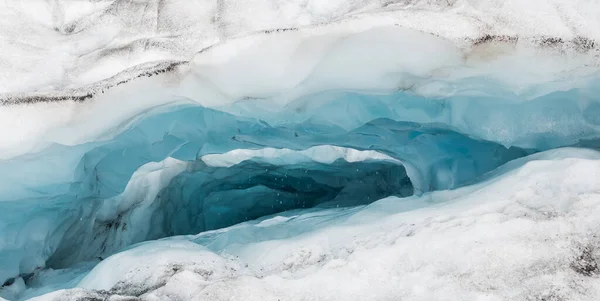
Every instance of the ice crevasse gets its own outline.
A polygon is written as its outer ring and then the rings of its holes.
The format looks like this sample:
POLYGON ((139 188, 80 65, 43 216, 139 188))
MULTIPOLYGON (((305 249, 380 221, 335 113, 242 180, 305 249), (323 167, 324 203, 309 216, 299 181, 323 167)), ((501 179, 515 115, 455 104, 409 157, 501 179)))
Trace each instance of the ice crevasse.
POLYGON ((537 15, 528 5, 493 1, 333 1, 327 6, 318 1, 279 3, 277 10, 258 0, 235 4, 229 1, 149 2, 140 16, 138 2, 137 1, 30 2, 42 13, 34 16, 24 5, 5 3, 1 15, 17 23, 0 22, 3 40, 13 42, 0 52, 0 63, 10 76, 1 77, 0 87, 0 297, 10 300, 380 300, 395 298, 411 300, 596 300, 600 295, 598 260, 600 256, 599 224, 600 118, 600 36, 600 6, 589 2, 536 1, 537 15), (21 31, 30 35, 28 43, 15 37, 21 31), (261 21, 250 18, 251 11, 264 17, 261 21))

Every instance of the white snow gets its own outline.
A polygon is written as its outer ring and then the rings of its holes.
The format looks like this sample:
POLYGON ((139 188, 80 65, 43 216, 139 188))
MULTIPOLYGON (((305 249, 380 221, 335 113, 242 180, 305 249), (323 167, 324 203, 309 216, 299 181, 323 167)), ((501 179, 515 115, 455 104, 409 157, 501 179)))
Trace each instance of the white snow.
POLYGON ((178 0, 165 2, 156 0, 142 2, 118 0, 114 1, 66 0, 52 1, 33 0, 25 2, 5 1, 0 5, 0 39, 6 42, 0 51, 0 63, 6 71, 0 78, 0 92, 28 92, 34 90, 56 90, 93 83, 141 63, 164 59, 188 59, 201 49, 228 39, 270 29, 315 26, 332 23, 346 23, 347 27, 362 30, 378 26, 395 24, 459 42, 467 38, 474 39, 486 34, 499 35, 517 35, 525 38, 549 36, 570 39, 579 36, 595 39, 600 38, 600 10, 597 2, 582 0, 573 1, 557 0, 515 1, 488 0, 414 1, 355 0, 349 1, 275 1, 259 0, 233 1, 178 0), (35 69, 43 72, 28 72, 35 69))
MULTIPOLYGON (((128 251, 117 254, 100 263, 97 267, 80 282, 78 286, 83 288, 101 290, 109 290, 119 282, 127 282, 131 279, 135 279, 144 278, 144 284, 151 286, 160 281, 161 273, 156 269, 168 269, 178 265, 187 268, 191 265, 197 265, 198 269, 203 269, 207 271, 207 276, 218 279, 225 277, 222 274, 228 273, 226 260, 198 245, 187 241, 159 241, 151 244, 146 244, 128 251), (144 268, 138 264, 141 262, 152 263, 144 268)), ((171 273, 174 274, 179 271, 175 270, 171 273)))
POLYGON ((268 148, 252 150, 246 149, 238 149, 222 154, 213 154, 201 156, 201 160, 210 166, 219 167, 230 167, 243 161, 255 158, 260 158, 268 162, 275 162, 279 164, 296 164, 300 162, 306 162, 313 161, 321 163, 330 164, 339 159, 342 159, 348 162, 356 162, 370 160, 386 161, 395 162, 401 164, 400 161, 384 154, 374 151, 363 151, 347 148, 328 145, 322 145, 299 151, 287 149, 280 149, 268 148))

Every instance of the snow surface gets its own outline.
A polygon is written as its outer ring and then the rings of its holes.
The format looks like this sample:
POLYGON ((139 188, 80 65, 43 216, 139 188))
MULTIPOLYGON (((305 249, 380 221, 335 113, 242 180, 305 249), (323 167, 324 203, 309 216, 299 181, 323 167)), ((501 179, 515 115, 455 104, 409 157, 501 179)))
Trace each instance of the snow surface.
POLYGON ((487 0, 414 1, 354 0, 321 1, 317 0, 298 1, 234 0, 213 1, 195 0, 160 1, 156 0, 139 2, 123 0, 80 1, 66 0, 53 1, 34 0, 25 2, 5 0, 0 8, 1 39, 6 42, 0 53, 0 61, 6 71, 0 79, 1 92, 25 92, 59 90, 93 83, 140 64, 162 60, 189 60, 200 50, 231 38, 250 35, 257 32, 275 29, 307 27, 326 27, 341 23, 353 32, 384 25, 396 25, 428 33, 459 43, 470 43, 464 39, 475 40, 487 34, 517 36, 527 39, 549 37, 571 40, 577 37, 584 37, 593 40, 600 38, 600 10, 597 2, 584 0, 570 1, 559 0, 513 1, 487 0), (35 69, 44 72, 29 72, 35 69))

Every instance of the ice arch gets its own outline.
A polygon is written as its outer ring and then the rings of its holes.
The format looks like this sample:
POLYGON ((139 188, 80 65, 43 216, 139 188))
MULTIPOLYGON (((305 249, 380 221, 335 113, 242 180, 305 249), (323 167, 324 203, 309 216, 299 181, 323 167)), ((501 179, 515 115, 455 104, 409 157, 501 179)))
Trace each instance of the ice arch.
MULTIPOLYGON (((236 194, 220 186, 231 186, 246 189, 247 201, 273 198, 273 194, 287 192, 279 209, 258 211, 247 216, 251 218, 287 209, 308 207, 332 201, 342 205, 365 203, 387 195, 408 195, 413 188, 417 192, 458 187, 510 160, 527 154, 523 149, 505 147, 495 143, 474 139, 437 124, 423 124, 397 121, 387 118, 377 118, 351 130, 314 121, 275 125, 256 119, 239 117, 226 113, 192 105, 180 105, 156 110, 112 139, 75 146, 56 145, 42 153, 2 162, 4 170, 19 168, 19 174, 2 173, 2 191, 4 196, 1 227, 7 235, 2 236, 2 277, 6 279, 31 272, 50 263, 59 266, 104 255, 136 241, 172 234, 190 234, 207 228, 205 224, 185 220, 197 210, 191 204, 177 209, 178 203, 201 199, 208 203, 220 198, 222 207, 229 207, 230 216, 223 220, 210 221, 208 228, 220 227, 241 220, 233 217, 236 194), (221 154, 238 149, 262 149, 266 147, 295 150, 303 150, 324 145, 332 145, 359 151, 376 151, 384 161, 376 160, 372 163, 307 163, 297 162, 285 168, 281 162, 295 162, 283 155, 278 163, 255 159, 226 167, 211 167, 197 160, 208 154, 221 154), (127 236, 124 227, 135 228, 126 218, 135 219, 134 213, 151 214, 151 210, 139 211, 138 206, 143 199, 143 193, 136 199, 120 199, 134 173, 147 163, 160 162, 169 158, 183 162, 176 169, 170 169, 172 181, 163 181, 166 189, 152 206, 169 225, 153 228, 146 223, 146 235, 127 236), (365 188, 360 198, 335 199, 358 178, 374 188, 388 187, 371 193, 365 188), (252 175, 249 171, 275 168, 283 168, 289 179, 282 178, 278 173, 252 175), (194 196, 193 188, 214 185, 201 196, 194 196), (214 181, 215 173, 225 173, 226 181, 214 181), (25 212, 26 216, 15 216, 9 212, 25 212), (302 170, 310 171, 311 177, 302 176, 302 170), (67 177, 64 169, 76 171, 67 177), (29 177, 36 178, 37 182, 26 182, 29 177), (328 175, 336 182, 328 184, 328 175), (302 192, 293 196, 289 191, 302 192), (252 197, 252 194, 270 197, 252 197), (314 177, 320 178, 317 185, 314 177), (315 187, 307 188, 311 182, 315 187)), ((257 204, 246 204, 245 210, 257 204)))

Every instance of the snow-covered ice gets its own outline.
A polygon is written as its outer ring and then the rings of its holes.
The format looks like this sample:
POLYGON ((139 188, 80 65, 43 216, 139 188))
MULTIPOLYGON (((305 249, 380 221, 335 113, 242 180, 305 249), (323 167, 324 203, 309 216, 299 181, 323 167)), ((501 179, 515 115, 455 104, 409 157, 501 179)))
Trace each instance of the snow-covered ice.
POLYGON ((600 205, 600 96, 600 4, 593 1, 405 0, 268 1, 264 0, 183 0, 161 1, 100 0, 6 1, 0 7, 0 300, 362 300, 597 300, 600 296, 600 205))

